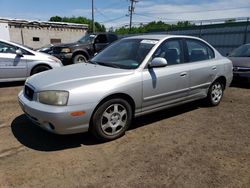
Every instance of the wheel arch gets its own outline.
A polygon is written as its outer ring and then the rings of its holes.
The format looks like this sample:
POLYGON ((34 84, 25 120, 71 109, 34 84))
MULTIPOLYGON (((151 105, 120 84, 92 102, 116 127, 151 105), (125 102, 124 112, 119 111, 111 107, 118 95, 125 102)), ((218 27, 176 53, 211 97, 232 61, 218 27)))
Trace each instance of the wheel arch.
POLYGON ((223 85, 223 89, 225 89, 227 82, 226 77, 224 76, 220 76, 218 77, 213 81, 211 85, 215 82, 218 81, 222 83, 223 85))
POLYGON ((134 117, 135 111, 135 103, 133 99, 130 95, 123 93, 113 93, 115 94, 111 94, 107 96, 100 100, 98 104, 93 111, 91 115, 90 122, 90 126, 91 128, 92 120, 93 116, 96 111, 102 104, 111 99, 118 98, 124 99, 125 100, 131 105, 132 111, 132 117, 134 117))
POLYGON ((49 65, 45 63, 40 63, 31 68, 31 70, 30 70, 29 74, 31 77, 33 70, 34 72, 34 69, 40 66, 45 66, 49 68, 50 69, 51 69, 53 68, 49 65))

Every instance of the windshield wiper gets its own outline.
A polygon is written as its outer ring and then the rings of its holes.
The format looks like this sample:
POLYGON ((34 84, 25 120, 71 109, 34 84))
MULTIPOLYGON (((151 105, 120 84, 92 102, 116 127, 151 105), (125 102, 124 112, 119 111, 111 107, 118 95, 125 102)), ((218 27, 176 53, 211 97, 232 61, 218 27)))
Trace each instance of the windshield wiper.
POLYGON ((97 62, 97 64, 101 65, 115 68, 119 68, 120 70, 121 66, 120 68, 119 66, 114 64, 101 62, 97 62))
POLYGON ((97 61, 93 61, 89 60, 88 63, 95 64, 95 65, 99 63, 95 62, 97 61))
POLYGON ((107 67, 120 68, 118 69, 122 68, 117 65, 109 63, 102 62, 94 61, 89 60, 88 62, 93 64, 96 65, 109 66, 107 67))

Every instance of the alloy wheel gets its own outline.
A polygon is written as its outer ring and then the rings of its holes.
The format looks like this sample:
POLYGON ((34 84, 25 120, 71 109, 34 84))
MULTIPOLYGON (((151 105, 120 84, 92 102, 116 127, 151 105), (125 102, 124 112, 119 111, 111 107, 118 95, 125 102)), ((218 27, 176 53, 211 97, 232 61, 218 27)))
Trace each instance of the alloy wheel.
POLYGON ((220 101, 221 99, 223 94, 223 90, 222 85, 218 82, 216 83, 212 86, 211 97, 212 101, 215 103, 221 102, 220 101))
POLYGON ((119 104, 111 104, 103 113, 101 119, 101 128, 103 132, 107 135, 112 136, 117 134, 121 132, 126 125, 128 117, 126 108, 123 105, 119 104))

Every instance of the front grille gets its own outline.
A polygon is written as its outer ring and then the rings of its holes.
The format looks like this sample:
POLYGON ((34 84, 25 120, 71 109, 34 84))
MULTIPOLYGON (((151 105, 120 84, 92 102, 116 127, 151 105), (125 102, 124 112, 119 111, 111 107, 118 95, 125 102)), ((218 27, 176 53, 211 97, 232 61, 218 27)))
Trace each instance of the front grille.
POLYGON ((250 72, 250 68, 248 67, 233 67, 233 71, 236 72, 250 72))
POLYGON ((25 85, 24 89, 24 93, 26 97, 30 100, 33 100, 34 92, 34 90, 30 87, 26 85, 25 85))
POLYGON ((60 47, 53 47, 53 52, 54 54, 58 54, 61 53, 62 48, 60 47))

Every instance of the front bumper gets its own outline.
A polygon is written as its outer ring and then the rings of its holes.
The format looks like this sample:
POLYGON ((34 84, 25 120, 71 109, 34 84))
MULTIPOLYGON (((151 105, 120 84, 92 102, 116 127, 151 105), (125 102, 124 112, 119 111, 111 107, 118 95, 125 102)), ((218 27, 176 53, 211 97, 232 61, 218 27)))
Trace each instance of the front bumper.
POLYGON ((40 103, 36 101, 31 101, 27 99, 24 95, 23 91, 21 91, 18 96, 20 106, 29 119, 35 124, 48 131, 53 133, 60 134, 69 134, 85 132, 89 131, 89 123, 94 109, 96 104, 91 103, 82 105, 66 106, 55 106, 47 105, 40 103), (79 111, 83 111, 86 113, 82 116, 72 116, 71 113, 73 112, 77 112, 79 111))
POLYGON ((239 77, 250 78, 250 68, 244 67, 233 67, 233 73, 234 77, 239 77))
POLYGON ((54 54, 52 53, 51 55, 56 57, 61 60, 63 65, 68 65, 73 63, 72 60, 73 53, 69 53, 65 54, 65 53, 54 54))
POLYGON ((248 73, 235 72, 233 73, 234 77, 238 78, 236 77, 249 78, 250 78, 250 72, 248 73))

